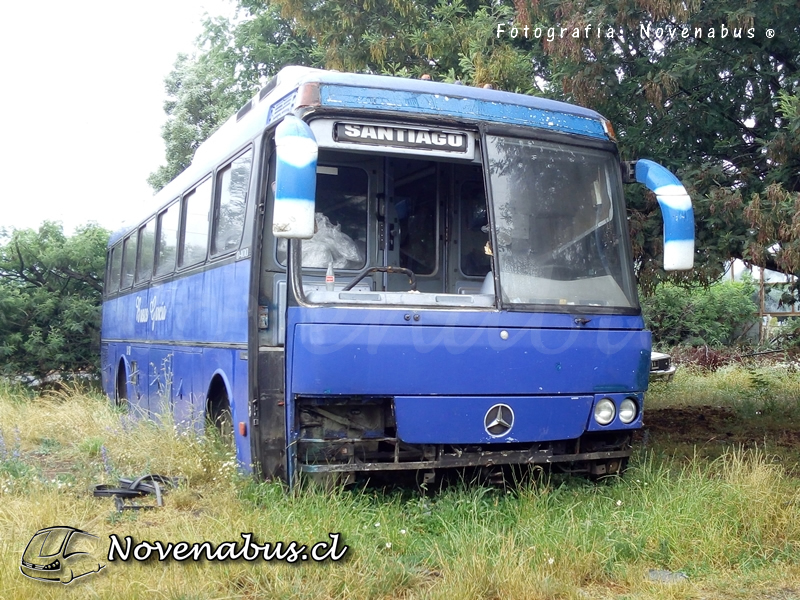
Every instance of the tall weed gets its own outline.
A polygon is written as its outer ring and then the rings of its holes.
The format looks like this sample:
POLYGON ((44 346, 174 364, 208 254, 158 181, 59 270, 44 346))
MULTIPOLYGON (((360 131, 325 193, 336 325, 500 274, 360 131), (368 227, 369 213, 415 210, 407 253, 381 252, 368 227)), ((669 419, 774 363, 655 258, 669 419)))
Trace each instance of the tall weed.
POLYGON ((241 476, 224 448, 200 431, 180 429, 166 416, 154 422, 139 420, 110 407, 104 399, 89 395, 53 395, 22 402, 0 395, 0 425, 7 453, 0 460, 0 595, 8 599, 77 597, 158 598, 513 598, 717 598, 732 586, 800 590, 800 522, 797 518, 800 484, 761 450, 731 449, 716 461, 663 459, 657 448, 636 454, 625 477, 597 484, 575 477, 543 475, 509 488, 487 487, 466 481, 426 495, 414 489, 344 488, 287 493, 282 485, 241 476), (27 580, 17 570, 22 551, 35 530, 60 524, 82 528, 107 540, 110 534, 165 542, 240 541, 242 532, 252 532, 259 542, 294 541, 311 544, 337 531, 349 549, 342 562, 321 564, 169 562, 111 563, 98 575, 66 587, 27 580), (116 513, 110 500, 91 497, 89 484, 150 471, 185 478, 184 486, 167 494, 165 508, 143 512, 116 513), (652 583, 647 575, 651 568, 686 572, 688 583, 670 586, 652 583), (9 464, 16 460, 26 468, 11 475, 9 464))

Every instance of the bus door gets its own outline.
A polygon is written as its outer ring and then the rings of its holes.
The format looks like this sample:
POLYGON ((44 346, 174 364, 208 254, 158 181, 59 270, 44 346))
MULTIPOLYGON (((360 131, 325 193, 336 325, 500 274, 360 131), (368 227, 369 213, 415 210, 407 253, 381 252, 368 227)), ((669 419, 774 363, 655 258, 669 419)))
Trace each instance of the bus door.
MULTIPOLYGON (((444 273, 441 263, 440 239, 443 235, 443 216, 444 196, 441 184, 442 180, 439 165, 430 161, 401 158, 386 159, 387 205, 388 234, 385 238, 385 264, 411 270, 417 276, 417 290, 427 292, 444 292, 444 273)), ((385 277, 384 288, 393 291, 408 290, 408 284, 403 276, 385 277)))
MULTIPOLYGON (((383 181, 383 159, 374 155, 322 151, 318 163, 316 177, 315 234, 312 239, 303 241, 302 257, 304 284, 308 291, 326 289, 326 277, 329 266, 335 273, 335 288, 341 290, 364 266, 385 265, 383 247, 378 242, 378 211, 379 183, 383 181)), ((256 389, 253 394, 250 417, 254 438, 251 448, 263 474, 268 477, 286 478, 285 460, 286 450, 284 413, 285 337, 292 334, 286 330, 287 290, 287 244, 285 239, 275 239, 271 234, 272 223, 268 210, 265 216, 258 285, 258 306, 255 314, 257 335, 250 351, 257 352, 256 389)), ((268 173, 265 204, 271 207, 273 203, 275 166, 273 156, 268 173)), ((367 278, 358 285, 359 290, 375 288, 378 273, 373 279, 367 278)))
MULTIPOLYGON (((463 294, 480 292, 483 280, 491 268, 488 221, 482 173, 479 165, 407 158, 391 158, 386 160, 386 177, 388 192, 387 213, 388 233, 384 239, 385 265, 401 267, 413 271, 417 280, 417 289, 422 292, 463 294)), ((408 283, 398 276, 389 277, 385 289, 399 291, 408 289, 408 283)))

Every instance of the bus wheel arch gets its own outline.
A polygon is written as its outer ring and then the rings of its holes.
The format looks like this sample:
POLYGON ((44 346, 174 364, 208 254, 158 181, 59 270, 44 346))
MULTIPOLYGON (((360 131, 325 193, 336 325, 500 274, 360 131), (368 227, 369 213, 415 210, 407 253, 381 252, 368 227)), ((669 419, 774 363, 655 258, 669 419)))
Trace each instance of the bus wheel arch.
POLYGON ((114 401, 116 406, 121 407, 126 407, 130 399, 128 392, 128 386, 130 382, 128 371, 129 371, 128 366, 124 358, 120 358, 116 371, 114 393, 114 401))
POLYGON ((224 374, 217 372, 212 377, 206 396, 206 419, 208 424, 214 427, 222 440, 233 448, 234 442, 234 431, 231 398, 230 389, 224 374))

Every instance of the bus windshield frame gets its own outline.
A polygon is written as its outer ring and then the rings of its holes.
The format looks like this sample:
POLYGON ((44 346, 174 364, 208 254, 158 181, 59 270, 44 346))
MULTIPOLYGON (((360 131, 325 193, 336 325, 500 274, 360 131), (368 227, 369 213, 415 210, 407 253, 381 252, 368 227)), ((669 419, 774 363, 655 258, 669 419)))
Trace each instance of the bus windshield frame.
POLYGON ((615 152, 587 145, 549 141, 524 136, 491 134, 484 137, 483 156, 489 198, 495 277, 501 307, 510 310, 551 310, 557 312, 603 312, 634 314, 640 312, 633 271, 619 161, 615 152))
MULTIPOLYGON (((482 166, 485 198, 484 223, 488 272, 484 284, 456 293, 373 289, 370 278, 363 278, 352 291, 326 289, 316 281, 324 271, 324 264, 309 263, 309 240, 288 267, 298 301, 308 305, 352 305, 417 306, 447 308, 465 307, 487 310, 499 308, 513 311, 636 314, 640 312, 634 278, 618 155, 613 144, 600 144, 563 135, 538 137, 512 127, 476 135, 476 155, 470 163, 482 166), (529 190, 527 197, 520 194, 520 190, 529 190), (302 263, 302 275, 296 267, 302 263)), ((364 260, 357 256, 364 268, 388 266, 364 260)), ((318 168, 318 182, 324 181, 328 166, 318 168)), ((332 265, 352 273, 355 263, 332 265)), ((337 280, 352 281, 354 276, 341 271, 337 280)), ((410 158, 430 158, 420 153, 403 153, 410 158)), ((285 256, 286 246, 278 244, 278 256, 285 256)), ((317 194, 323 193, 324 186, 318 183, 317 194)), ((385 156, 393 156, 392 149, 386 148, 385 156)))

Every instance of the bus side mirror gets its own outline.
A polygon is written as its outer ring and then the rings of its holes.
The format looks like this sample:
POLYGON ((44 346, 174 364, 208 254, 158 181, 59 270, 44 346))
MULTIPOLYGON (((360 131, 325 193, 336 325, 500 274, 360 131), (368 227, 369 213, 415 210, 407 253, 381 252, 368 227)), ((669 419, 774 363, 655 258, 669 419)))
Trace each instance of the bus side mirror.
POLYGON ((287 115, 277 127, 275 135, 276 153, 276 166, 273 223, 273 234, 280 238, 309 239, 314 235, 315 221, 315 195, 318 146, 310 127, 302 120, 292 115, 287 115))
POLYGON ((654 192, 661 209, 664 226, 664 269, 669 271, 692 269, 694 260, 694 218, 691 200, 683 185, 668 169, 650 160, 642 159, 635 162, 635 177, 637 182, 641 183, 654 192))

